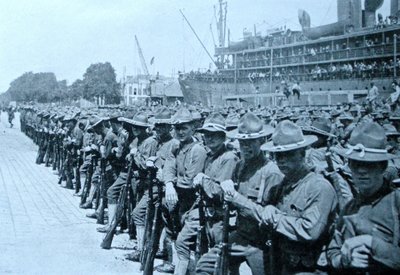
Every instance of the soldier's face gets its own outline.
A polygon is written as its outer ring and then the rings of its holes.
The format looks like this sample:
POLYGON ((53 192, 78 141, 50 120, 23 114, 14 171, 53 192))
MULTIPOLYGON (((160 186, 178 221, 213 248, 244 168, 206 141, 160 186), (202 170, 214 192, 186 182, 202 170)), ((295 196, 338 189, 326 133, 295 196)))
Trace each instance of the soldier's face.
POLYGON ((154 128, 154 130, 159 137, 164 137, 170 134, 171 128, 172 127, 168 124, 156 124, 154 128))
POLYGON ((141 127, 132 126, 132 133, 134 137, 136 137, 140 136, 143 132, 145 128, 141 127))
POLYGON ((241 156, 245 161, 248 160, 252 159, 256 157, 260 154, 260 148, 263 142, 263 139, 255 139, 241 140, 240 138, 239 142, 240 148, 240 152, 241 156))
POLYGON ((349 168, 351 169, 353 181, 356 188, 360 195, 364 197, 370 197, 380 190, 384 183, 383 178, 383 174, 387 166, 387 162, 368 162, 353 160, 349 160, 349 168))
POLYGON ((215 151, 219 148, 221 147, 225 140, 225 134, 221 132, 208 132, 208 131, 204 133, 204 138, 205 144, 211 151, 215 151))
POLYGON ((189 141, 192 137, 194 133, 194 125, 191 123, 182 123, 184 124, 179 124, 175 126, 176 138, 181 142, 189 141))
POLYGON ((302 149, 298 149, 300 150, 295 150, 284 152, 279 152, 275 153, 275 158, 277 165, 282 173, 286 176, 288 177, 292 176, 296 173, 303 163, 304 161, 304 155, 302 149))

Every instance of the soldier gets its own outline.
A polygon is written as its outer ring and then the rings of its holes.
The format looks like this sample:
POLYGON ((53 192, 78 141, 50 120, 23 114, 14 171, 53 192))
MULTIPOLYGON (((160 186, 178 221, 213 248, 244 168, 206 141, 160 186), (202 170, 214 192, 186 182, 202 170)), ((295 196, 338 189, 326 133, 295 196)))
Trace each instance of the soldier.
POLYGON ((400 270, 399 223, 400 199, 400 193, 392 187, 390 183, 383 178, 389 160, 396 158, 396 156, 388 153, 386 149, 386 138, 383 128, 374 122, 364 122, 354 129, 350 138, 348 148, 344 149, 338 149, 337 153, 348 159, 352 174, 354 187, 357 191, 356 197, 346 205, 336 225, 336 230, 329 246, 327 255, 332 267, 336 269, 339 274, 397 274, 400 270))
MULTIPOLYGON (((150 157, 155 156, 157 149, 157 139, 153 136, 149 136, 147 129, 150 125, 148 122, 147 114, 143 112, 139 112, 131 119, 124 119, 123 121, 131 126, 131 131, 137 139, 137 147, 133 148, 127 158, 133 158, 136 170, 135 173, 137 175, 135 180, 136 184, 134 193, 136 193, 138 200, 132 215, 132 219, 136 227, 137 241, 137 249, 132 253, 127 255, 126 259, 134 261, 139 261, 144 244, 145 224, 147 204, 149 199, 148 185, 150 183, 145 180, 147 175, 147 169, 146 162, 150 157)), ((117 198, 119 196, 113 196, 117 198)))
MULTIPOLYGON (((97 120, 88 130, 92 131, 96 134, 101 136, 101 142, 98 147, 96 144, 92 144, 92 148, 100 157, 97 171, 95 171, 93 177, 97 177, 104 181, 104 183, 102 183, 103 187, 99 186, 98 188, 100 193, 98 207, 95 212, 91 214, 87 214, 87 217, 94 218, 98 218, 99 211, 103 209, 107 198, 106 195, 106 191, 112 182, 114 182, 117 176, 110 162, 113 157, 112 151, 111 153, 112 148, 117 147, 117 137, 110 125, 109 121, 109 117, 103 117, 101 118, 97 118, 97 120), (104 171, 103 178, 101 178, 101 164, 102 160, 104 164, 104 171)), ((96 179, 93 183, 97 183, 96 179)))
MULTIPOLYGON (((195 130, 195 120, 189 110, 182 108, 173 116, 173 121, 176 138, 179 142, 178 146, 171 149, 166 160, 163 171, 163 177, 165 184, 165 207, 169 210, 164 213, 164 218, 167 222, 167 234, 173 240, 175 239, 181 226, 180 221, 183 216, 192 206, 196 199, 193 181, 194 177, 204 169, 204 165, 207 154, 203 146, 194 138, 195 130)), ((179 258, 178 259, 176 270, 185 270, 188 264, 188 260, 179 258)))
POLYGON ((282 121, 275 130, 271 141, 262 146, 262 150, 272 152, 279 168, 285 176, 281 184, 272 187, 267 201, 268 205, 264 207, 245 200, 237 193, 227 194, 234 204, 245 208, 244 212, 266 226, 271 234, 272 245, 269 251, 269 270, 271 274, 296 274, 304 272, 312 273, 317 271, 317 261, 320 255, 322 247, 326 242, 329 225, 335 214, 337 202, 335 191, 329 182, 320 175, 310 170, 305 158, 305 151, 308 146, 317 141, 317 137, 312 135, 303 136, 301 129, 290 121, 282 121))
MULTIPOLYGON (((229 269, 232 274, 239 274, 239 267, 245 260, 250 267, 253 274, 263 274, 266 267, 264 263, 264 255, 266 248, 265 243, 267 239, 265 233, 259 226, 259 221, 246 213, 246 209, 241 206, 240 202, 244 202, 249 206, 258 204, 265 205, 266 200, 270 189, 281 182, 283 176, 276 165, 271 161, 267 159, 260 149, 261 145, 265 142, 265 137, 273 133, 273 128, 264 126, 261 120, 254 113, 249 112, 241 118, 238 127, 227 135, 239 139, 241 159, 235 167, 233 175, 233 180, 226 180, 221 183, 221 187, 227 199, 233 202, 233 206, 238 210, 238 216, 236 221, 237 229, 229 234, 229 240, 230 249, 229 262, 229 269), (236 205, 234 197, 241 198, 236 205), (238 191, 235 190, 235 182, 238 189, 238 191)), ((220 248, 214 247, 206 254, 202 256, 197 265, 196 274, 213 274, 220 248)))
MULTIPOLYGON (((222 203, 220 200, 221 190, 218 183, 232 178, 232 174, 238 160, 238 157, 231 151, 227 149, 224 143, 226 139, 225 126, 224 119, 221 114, 214 113, 210 117, 206 119, 204 125, 197 131, 203 134, 205 145, 208 151, 203 172, 197 174, 193 181, 193 186, 201 186, 207 197, 205 200, 207 226, 210 245, 213 246, 221 242, 222 238, 222 215, 223 217, 222 203)), ((178 236, 176 243, 176 247, 178 258, 180 263, 179 267, 175 270, 175 274, 186 274, 190 256, 190 250, 194 250, 199 227, 199 210, 197 205, 194 205, 190 211, 185 216, 184 226, 178 236)))

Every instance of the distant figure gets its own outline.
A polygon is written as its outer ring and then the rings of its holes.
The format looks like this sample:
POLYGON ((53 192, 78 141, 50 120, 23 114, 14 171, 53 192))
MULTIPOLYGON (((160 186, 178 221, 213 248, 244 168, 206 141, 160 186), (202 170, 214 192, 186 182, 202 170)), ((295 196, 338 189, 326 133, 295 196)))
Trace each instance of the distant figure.
POLYGON ((300 99, 300 95, 301 89, 300 84, 301 83, 297 82, 292 86, 292 92, 293 96, 297 95, 298 99, 299 101, 300 99))
POLYGON ((283 94, 285 95, 287 99, 289 99, 290 93, 288 84, 283 80, 281 82, 281 86, 283 90, 283 94))
POLYGON ((368 92, 367 98, 366 99, 370 107, 373 109, 375 108, 377 98, 379 95, 379 91, 377 87, 374 83, 375 82, 371 82, 370 87, 371 85, 371 87, 368 92))
POLYGON ((14 110, 12 106, 10 106, 8 110, 8 121, 10 124, 10 128, 14 127, 13 126, 13 123, 12 122, 14 118, 14 110))

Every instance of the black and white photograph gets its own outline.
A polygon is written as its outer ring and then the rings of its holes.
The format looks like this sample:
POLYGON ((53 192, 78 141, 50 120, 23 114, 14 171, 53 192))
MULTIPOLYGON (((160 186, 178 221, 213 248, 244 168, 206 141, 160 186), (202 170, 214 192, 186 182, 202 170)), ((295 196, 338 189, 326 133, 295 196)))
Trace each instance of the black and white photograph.
POLYGON ((0 274, 33 275, 164 274, 187 275, 375 275, 400 273, 400 0, 12 0, 0 0, 0 274))

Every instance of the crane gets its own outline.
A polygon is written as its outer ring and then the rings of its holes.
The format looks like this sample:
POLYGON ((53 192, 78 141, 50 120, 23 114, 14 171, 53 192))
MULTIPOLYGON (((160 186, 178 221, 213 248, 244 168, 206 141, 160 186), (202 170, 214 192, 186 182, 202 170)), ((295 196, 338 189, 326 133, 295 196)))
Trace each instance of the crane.
POLYGON ((142 68, 143 69, 146 76, 150 81, 150 74, 147 67, 143 53, 138 40, 137 36, 135 34, 135 39, 138 50, 138 52, 142 68))

